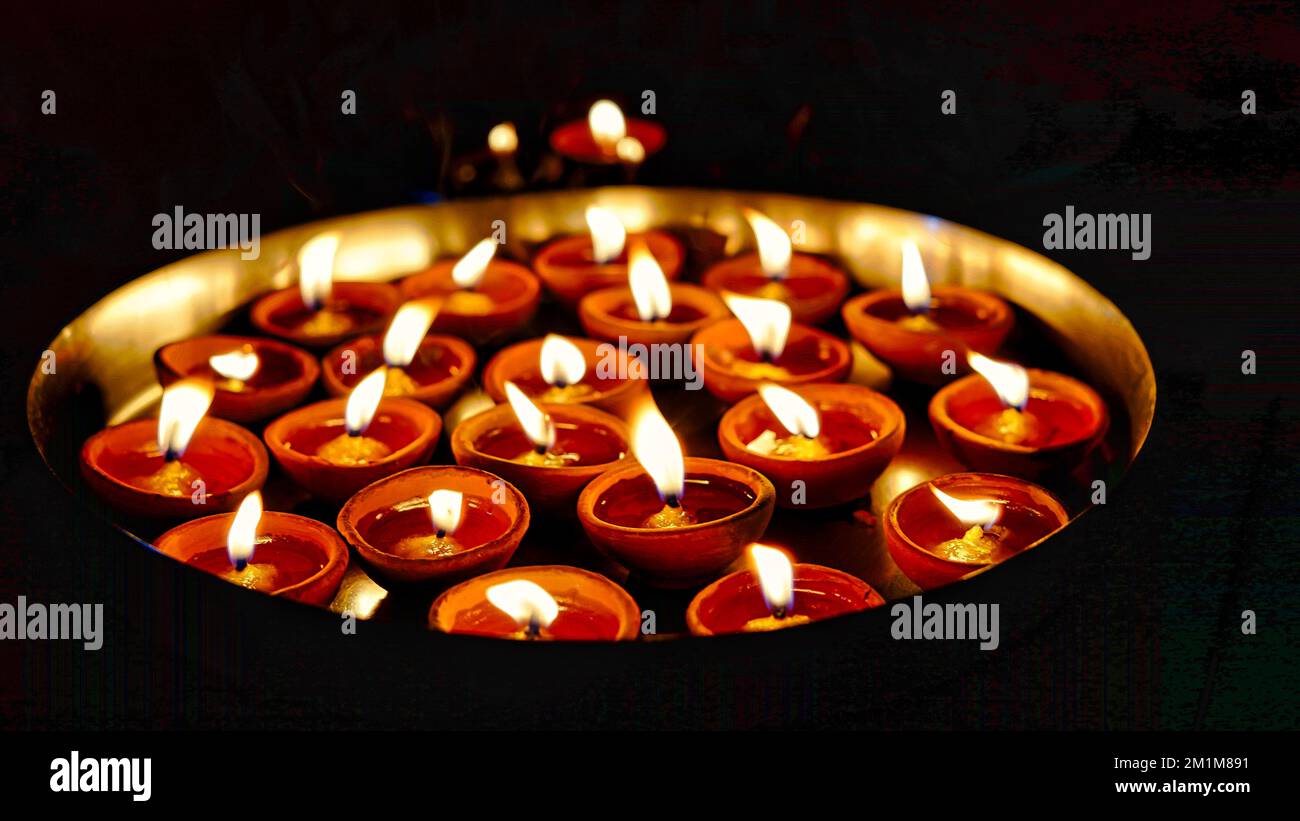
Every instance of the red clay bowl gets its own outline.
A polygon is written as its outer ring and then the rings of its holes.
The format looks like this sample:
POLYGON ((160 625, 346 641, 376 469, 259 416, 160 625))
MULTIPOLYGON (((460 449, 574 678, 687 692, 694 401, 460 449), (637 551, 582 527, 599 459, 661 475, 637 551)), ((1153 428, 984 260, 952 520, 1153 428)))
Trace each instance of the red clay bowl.
POLYGON ((183 340, 161 347, 155 352, 154 363, 159 380, 164 388, 183 378, 197 376, 213 380, 215 387, 213 401, 208 411, 210 415, 243 423, 256 422, 279 414, 299 404, 312 389, 321 371, 314 356, 298 347, 267 338, 214 335, 183 340), (241 391, 234 391, 224 387, 224 379, 209 366, 210 357, 242 349, 246 345, 259 357, 259 369, 241 391))

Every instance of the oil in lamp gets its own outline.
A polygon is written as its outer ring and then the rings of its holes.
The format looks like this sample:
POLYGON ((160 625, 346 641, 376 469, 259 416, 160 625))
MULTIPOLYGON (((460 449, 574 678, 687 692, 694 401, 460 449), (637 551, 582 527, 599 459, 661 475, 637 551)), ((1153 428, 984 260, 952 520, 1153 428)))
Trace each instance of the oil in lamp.
POLYGON ((166 387, 186 377, 197 377, 213 381, 214 397, 209 411, 211 415, 242 423, 255 422, 283 412, 299 404, 314 386, 320 370, 315 358, 304 350, 272 339, 218 335, 198 337, 165 345, 155 352, 154 363, 160 383, 166 387))
POLYGON ((627 230, 614 211, 598 206, 589 206, 585 213, 590 235, 562 237, 545 245, 534 258, 533 267, 548 289, 567 305, 574 305, 586 294, 601 289, 626 286, 629 274, 627 250, 629 240, 643 242, 668 279, 677 279, 682 268, 685 253, 681 243, 669 233, 653 230, 628 236, 627 230))
POLYGON ((255 435, 233 422, 205 416, 215 393, 211 381, 193 377, 180 380, 164 389, 158 419, 137 420, 101 430, 85 442, 80 454, 81 474, 98 497, 121 513, 157 518, 192 518, 200 514, 233 509, 242 497, 262 487, 269 468, 267 452, 255 435))
POLYGON ((365 376, 380 367, 387 373, 384 396, 410 398, 441 409, 453 400, 473 374, 477 358, 474 348, 458 337, 427 333, 439 312, 439 298, 428 297, 407 302, 398 309, 384 335, 359 338, 336 348, 322 359, 322 368, 326 389, 332 396, 343 396, 365 376))
POLYGON ((276 419, 263 431, 266 443, 277 462, 296 483, 318 497, 336 502, 345 499, 361 488, 381 478, 429 460, 443 426, 438 413, 425 405, 408 399, 383 398, 387 369, 379 368, 360 381, 346 399, 331 399, 301 407, 276 419))
POLYGON ((260 492, 255 491, 245 497, 236 512, 203 517, 169 530, 156 540, 155 548, 168 556, 234 584, 269 594, 324 607, 334 598, 348 565, 348 548, 334 529, 313 519, 284 512, 263 512, 260 492))
POLYGON ((702 636, 733 633, 768 632, 885 605, 884 598, 865 582, 847 573, 815 564, 794 564, 782 550, 760 544, 750 545, 749 552, 753 568, 740 570, 718 580, 699 592, 688 607, 686 615, 688 628, 693 635, 702 636))
POLYGON ((718 426, 718 439, 727 459, 754 468, 771 480, 778 491, 776 503, 781 507, 820 508, 847 503, 869 495, 871 485, 901 448, 905 431, 905 416, 890 398, 860 385, 826 383, 802 385, 793 391, 771 383, 762 383, 757 392, 728 409, 718 426), (802 488, 804 493, 794 494, 794 488, 802 488))
POLYGON ((819 324, 836 313, 848 291, 848 278, 840 269, 816 256, 793 252, 791 240, 784 230, 767 216, 751 208, 744 208, 743 212, 755 235, 758 253, 738 256, 719 262, 707 270, 703 276, 703 284, 717 292, 779 300, 789 305, 796 321, 812 325, 819 324))
POLYGON ((508 402, 464 419, 452 432, 451 447, 457 463, 495 473, 522 490, 534 508, 550 513, 572 516, 579 493, 596 476, 624 461, 628 452, 629 433, 621 420, 596 408, 579 404, 535 404, 513 382, 504 383, 508 402))
POLYGON ((549 565, 509 568, 481 575, 447 590, 434 601, 428 616, 429 627, 443 632, 521 640, 591 641, 633 640, 639 634, 641 611, 630 595, 622 588, 603 576, 574 567, 549 565))
POLYGON ((424 466, 393 474, 362 488, 343 505, 337 521, 339 531, 367 564, 389 579, 401 582, 437 581, 448 584, 500 568, 509 561, 529 525, 529 504, 514 486, 495 475, 474 468, 455 466, 424 466))
POLYGON ((755 391, 761 382, 772 382, 786 387, 813 382, 836 382, 845 379, 851 367, 852 359, 848 345, 830 334, 792 321, 791 309, 786 303, 775 300, 726 294, 724 300, 736 318, 715 323, 697 332, 692 339, 692 344, 702 346, 704 383, 711 393, 727 402, 733 402, 755 391))
POLYGON ((503 337, 519 329, 530 320, 536 309, 540 298, 540 285, 535 275, 527 268, 511 261, 494 258, 498 243, 490 237, 482 240, 460 259, 439 261, 426 271, 405 278, 398 286, 403 298, 409 300, 435 296, 442 301, 432 327, 436 331, 482 343, 503 337))
POLYGON ((679 344, 687 342, 693 333, 728 316, 727 308, 717 296, 705 288, 683 283, 669 283, 662 269, 643 240, 634 237, 628 244, 628 282, 626 286, 600 289, 584 296, 578 304, 579 317, 585 330, 591 337, 617 343, 649 345, 656 344, 679 344))
POLYGON ((901 289, 871 291, 853 298, 843 305, 842 316, 851 335, 902 375, 913 380, 935 385, 944 381, 943 368, 947 351, 954 351, 960 365, 968 351, 991 353, 997 350, 1013 327, 1014 315, 1007 303, 989 292, 958 286, 930 286, 916 242, 905 240, 902 245, 902 270, 901 289))
POLYGON ((626 118, 618 105, 609 99, 597 100, 590 108, 586 121, 573 121, 561 125, 550 135, 550 145, 557 154, 581 163, 604 165, 622 162, 635 165, 661 150, 666 141, 666 131, 658 124, 647 120, 626 118))
POLYGON ((1068 522, 1068 515, 1058 500, 1045 489, 1014 477, 985 473, 948 474, 915 486, 896 497, 887 510, 883 524, 888 550, 900 570, 922 589, 931 589, 956 581, 980 569, 1003 561, 1034 546, 1068 522))
POLYGON ((608 470, 589 483, 577 500, 580 523, 598 549, 655 587, 686 588, 715 578, 739 556, 745 545, 760 538, 772 516, 775 490, 763 475, 745 466, 714 459, 684 457, 679 440, 656 407, 645 408, 633 426, 632 449, 638 463, 608 470))
POLYGON ((638 360, 628 355, 627 351, 599 341, 548 334, 545 338, 525 341, 503 349, 490 360, 483 373, 484 390, 498 403, 506 401, 505 382, 514 382, 528 397, 544 403, 567 404, 591 404, 615 414, 632 406, 648 393, 638 360))
POLYGON ((334 262, 340 239, 337 233, 329 232, 314 237, 304 244, 298 255, 299 287, 279 290, 260 298, 251 309, 250 320, 261 332, 310 348, 327 348, 355 336, 376 332, 383 327, 398 306, 400 299, 394 287, 385 283, 333 282, 334 262))
POLYGON ((1103 437, 1108 427, 1108 409, 1096 391, 1076 379, 1054 372, 1020 367, 972 352, 968 362, 977 373, 956 380, 935 393, 929 405, 929 415, 939 443, 962 463, 975 469, 1035 478, 1068 472, 1081 465, 1103 437))

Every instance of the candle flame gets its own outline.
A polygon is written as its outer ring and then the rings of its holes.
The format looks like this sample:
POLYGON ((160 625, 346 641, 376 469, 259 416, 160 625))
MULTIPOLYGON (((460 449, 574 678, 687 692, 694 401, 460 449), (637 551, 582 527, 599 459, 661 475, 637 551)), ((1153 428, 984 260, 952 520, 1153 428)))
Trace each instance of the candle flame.
POLYGON ((763 383, 758 388, 758 392, 764 402, 773 413, 782 426, 790 433, 812 439, 820 434, 820 420, 817 410, 798 394, 788 389, 772 383, 763 383))
POLYGON ((491 604, 507 614, 522 628, 534 631, 550 626, 559 614, 559 605, 548 592, 534 582, 522 578, 490 586, 486 591, 486 597, 491 604))
POLYGON ((633 427, 632 451, 637 460, 651 477, 661 497, 667 502, 679 499, 685 490, 685 472, 683 451, 679 440, 666 420, 655 406, 651 405, 638 416, 633 427))
POLYGON ((755 353, 774 360, 780 358, 785 346, 792 319, 792 310, 786 303, 776 300, 725 294, 724 300, 731 311, 741 322, 750 338, 755 353))
POLYGON ((528 438, 537 449, 549 450, 554 446, 556 439, 556 430, 553 420, 527 397, 513 382, 507 381, 504 386, 506 395, 516 417, 528 438))
POLYGON ((770 278, 778 280, 784 277, 788 272, 792 256, 792 243, 786 232, 776 223, 759 211, 744 207, 743 212, 755 235, 761 265, 765 274, 770 278))
POLYGON ((214 390, 211 381, 195 378, 177 381, 164 390, 160 408, 157 435, 158 450, 169 458, 179 458, 183 455, 198 425, 212 402, 214 390))
POLYGON ((1002 512, 1002 505, 995 500, 976 500, 958 499, 944 492, 931 483, 930 488, 935 497, 965 526, 972 526, 977 525, 986 530, 996 523, 1002 512))
POLYGON ((458 528, 462 520, 463 510, 463 494, 459 491, 440 489, 434 491, 427 499, 434 529, 441 536, 451 536, 458 528))
POLYGON ((244 498, 236 512, 227 534, 227 553, 230 563, 240 569, 253 558, 257 540, 257 529, 264 510, 260 491, 254 491, 244 498))
POLYGON ((436 317, 438 306, 437 298, 427 298, 406 302, 400 307, 390 322, 382 343, 383 354, 385 362, 392 367, 402 368, 410 365, 419 349, 420 345, 436 317))
POLYGON ((540 368, 541 376, 548 385, 563 387, 580 383, 586 372, 586 361, 581 349, 564 337, 554 334, 548 334, 543 341, 540 352, 540 368))
POLYGON ((481 282, 496 251, 498 243, 490 238, 485 238, 479 242, 468 252, 455 263, 452 270, 452 278, 456 285, 463 289, 474 289, 481 282))
POLYGON ((789 558, 783 551, 764 545, 756 543, 750 546, 750 553, 765 601, 769 610, 774 614, 788 614, 792 608, 794 595, 793 566, 789 558))
POLYGON ((651 322, 668 317, 672 310, 672 297, 668 282, 661 268, 644 242, 636 241, 629 247, 629 263, 628 274, 629 284, 638 315, 642 321, 651 322))
POLYGON ((626 229, 614 211, 597 206, 590 206, 586 209, 585 216, 591 236, 594 260, 599 263, 606 263, 618 257, 623 251, 626 240, 626 229))
POLYGON ((623 113, 617 104, 607 99, 602 99, 594 103, 589 110, 588 123, 593 139, 603 151, 610 152, 615 150, 618 142, 626 136, 626 124, 623 113))
POLYGON ((242 381, 247 381, 257 372, 260 363, 257 354, 246 346, 242 349, 210 357, 209 366, 218 374, 227 379, 242 381))
POLYGON ((318 309, 327 302, 331 294, 334 263, 340 240, 339 234, 333 232, 329 232, 312 237, 301 248, 298 254, 299 284, 301 297, 305 306, 313 310, 318 309))
POLYGON ((637 138, 630 136, 625 136, 617 142, 615 151, 619 160, 630 165, 638 165, 645 160, 646 152, 643 144, 637 138))
POLYGON ((904 240, 902 244, 902 263, 901 286, 904 302, 914 314, 925 314, 929 311, 931 300, 931 293, 927 276, 919 249, 913 240, 904 240))
POLYGON ((345 425, 349 434, 355 436, 363 434, 371 423, 383 395, 387 377, 387 368, 380 367, 360 381, 352 390, 347 400, 345 412, 345 425))
POLYGON ((968 357, 969 364, 992 386, 1004 406, 1024 410, 1029 396, 1029 379, 1027 371, 1022 367, 1013 363, 997 361, 972 351, 968 357))
POLYGON ((502 122, 493 127, 488 134, 487 140, 490 151, 497 155, 504 155, 513 154, 518 148, 518 137, 515 127, 512 122, 502 122))

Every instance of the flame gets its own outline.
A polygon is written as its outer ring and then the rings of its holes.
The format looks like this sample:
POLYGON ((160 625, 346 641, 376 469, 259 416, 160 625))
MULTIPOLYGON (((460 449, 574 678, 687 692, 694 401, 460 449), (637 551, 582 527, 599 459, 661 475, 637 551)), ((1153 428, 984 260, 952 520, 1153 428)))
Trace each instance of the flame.
POLYGON ((629 247, 629 265, 628 274, 629 284, 639 317, 642 321, 650 322, 668 317, 672 310, 672 297, 668 282, 661 268, 644 242, 636 241, 629 247))
POLYGON ((774 360, 780 357, 784 349, 792 319, 792 311, 786 303, 776 300, 725 294, 724 300, 731 311, 741 322, 750 338, 753 349, 757 354, 774 360))
POLYGON ((931 483, 930 488, 935 497, 958 519, 966 526, 980 525, 985 531, 997 521, 1002 511, 1002 505, 993 500, 975 500, 959 499, 947 494, 931 483))
POLYGON ((488 134, 487 140, 490 151, 495 154, 500 155, 513 154, 518 148, 518 137, 515 127, 512 122, 502 122, 491 129, 488 134))
POLYGON ((591 236, 593 251, 593 257, 597 263, 606 263, 618 257, 623 251, 626 240, 626 229, 614 211, 596 206, 589 206, 586 210, 585 215, 591 236))
POLYGON ((439 537, 453 535, 461 523, 463 512, 463 494, 458 491, 442 489, 434 491, 427 499, 433 526, 439 537))
POLYGON ((483 278, 489 264, 495 254, 498 244, 494 239, 486 238, 479 242, 453 265, 452 278, 456 285, 463 289, 472 289, 478 286, 483 278))
POLYGON ((517 579, 488 587, 486 597, 490 603, 507 614, 521 627, 533 632, 539 629, 549 627, 558 615, 559 609, 557 602, 546 590, 534 582, 523 579, 517 579))
POLYGON ((424 338, 436 317, 438 304, 434 297, 406 302, 400 307, 392 319, 384 337, 382 346, 385 362, 390 366, 400 368, 408 366, 413 360, 424 338))
POLYGON ((353 389, 348 398, 345 411, 345 425, 349 434, 355 436, 363 434, 371 423, 384 392, 387 376, 387 368, 380 367, 360 381, 353 389))
POLYGON ((645 160, 646 152, 643 144, 636 137, 626 136, 618 141, 616 145, 616 154, 619 160, 630 165, 638 165, 645 160))
POLYGON ((337 233, 330 232, 316 236, 306 242, 300 249, 298 255, 299 281, 300 293, 304 305, 313 310, 320 308, 330 297, 332 290, 332 280, 335 257, 341 239, 337 233))
POLYGON ((619 141, 626 136, 626 125, 623 113, 617 104, 609 100, 602 99, 594 103, 589 110, 588 123, 593 139, 602 150, 608 152, 614 151, 619 141))
POLYGON ((257 354, 246 346, 242 349, 210 357, 209 366, 218 374, 227 379, 246 381, 256 373, 260 364, 257 354))
POLYGON ((506 395, 514 413, 529 440, 538 448, 549 451, 554 445, 556 440, 556 430, 553 420, 527 397, 513 382, 507 381, 504 386, 506 395))
POLYGON ((789 558, 783 551, 756 543, 750 546, 750 554, 753 561, 763 595, 769 611, 775 613, 788 614, 792 608, 794 595, 793 574, 793 566, 789 558))
POLYGON ((792 246, 790 238, 782 228, 765 215, 751 208, 744 208, 743 213, 755 234, 761 266, 768 277, 779 280, 787 274, 792 256, 792 246))
POLYGON ((931 294, 927 276, 918 246, 911 240, 904 240, 902 244, 902 263, 901 286, 904 302, 913 313, 924 314, 930 310, 931 294))
POLYGON ((635 457, 651 477, 661 497, 666 501, 673 501, 680 498, 685 489, 685 472, 683 452, 680 443, 672 429, 657 408, 652 405, 639 415, 634 425, 632 448, 635 457))
POLYGON ((791 433, 811 439, 816 438, 820 432, 820 423, 819 416, 815 408, 798 394, 788 389, 772 383, 763 383, 758 388, 758 393, 783 427, 791 433))
POLYGON ((170 459, 183 456, 196 428, 212 402, 214 389, 210 381, 194 378, 177 381, 163 391, 159 415, 157 438, 158 449, 170 459))
POLYGON ((568 339, 555 334, 549 334, 545 337, 540 353, 540 368, 541 376, 548 385, 563 387, 580 383, 586 372, 586 362, 582 351, 568 339))
POLYGON ((231 564, 240 569, 251 560, 254 554, 257 540, 257 529, 264 510, 260 491, 254 491, 244 498, 235 514, 227 535, 227 554, 231 564))
POLYGON ((1027 403, 1029 395, 1029 379, 1027 371, 1022 367, 1013 363, 1001 362, 994 360, 975 352, 971 352, 968 357, 969 364, 991 385, 1005 406, 1023 410, 1027 403))

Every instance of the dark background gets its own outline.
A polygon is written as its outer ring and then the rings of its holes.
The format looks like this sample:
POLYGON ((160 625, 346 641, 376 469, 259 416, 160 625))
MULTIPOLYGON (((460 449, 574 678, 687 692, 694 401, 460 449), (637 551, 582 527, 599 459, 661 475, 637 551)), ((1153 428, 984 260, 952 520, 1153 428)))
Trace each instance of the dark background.
POLYGON ((4 434, 0 454, 0 600, 105 602, 108 636, 99 654, 55 642, 0 643, 0 727, 15 728, 524 726, 1204 729, 1297 727, 1297 541, 1297 262, 1300 258, 1300 19, 1278 6, 1106 2, 978 8, 971 4, 655 4, 437 3, 328 10, 306 3, 124 8, 107 2, 74 10, 12 9, 0 36, 0 151, 4 434), (1108 503, 1041 550, 961 588, 960 599, 1003 602, 1001 649, 889 641, 883 614, 768 637, 608 648, 501 648, 383 624, 342 639, 329 616, 238 593, 151 555, 74 503, 41 463, 25 427, 23 395, 40 353, 63 325, 112 288, 182 255, 151 248, 151 216, 182 204, 187 212, 261 212, 264 232, 325 216, 454 194, 451 158, 479 149, 492 123, 514 120, 527 173, 554 124, 611 95, 631 109, 652 88, 670 144, 643 169, 643 183, 783 191, 877 202, 934 214, 1040 249, 1044 214, 1065 210, 1153 213, 1154 253, 1142 263, 1119 251, 1048 252, 1112 298, 1145 338, 1160 382, 1156 424, 1139 461, 1108 503), (939 116, 941 90, 958 92, 958 116, 939 116), (357 116, 339 114, 341 90, 358 92, 357 116), (1241 610, 1258 613, 1259 635, 1240 634, 1241 610), (57 115, 41 116, 41 90, 57 91, 57 115), (1242 350, 1258 352, 1258 375, 1240 373, 1242 350), (1242 90, 1258 93, 1258 114, 1240 113, 1242 90))

